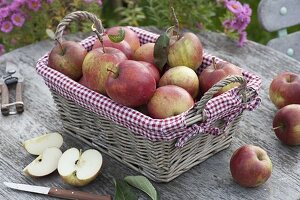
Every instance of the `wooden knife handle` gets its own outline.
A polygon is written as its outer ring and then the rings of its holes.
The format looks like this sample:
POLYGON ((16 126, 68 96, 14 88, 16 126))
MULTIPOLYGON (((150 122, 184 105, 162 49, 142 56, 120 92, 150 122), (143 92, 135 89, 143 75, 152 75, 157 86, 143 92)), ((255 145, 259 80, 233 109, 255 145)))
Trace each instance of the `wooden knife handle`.
POLYGON ((78 191, 67 190, 55 188, 51 188, 48 193, 48 195, 55 197, 63 198, 67 199, 80 200, 110 200, 112 199, 110 195, 102 196, 90 193, 78 191))
POLYGON ((17 104, 16 105, 16 109, 18 113, 22 113, 24 111, 24 107, 22 98, 23 84, 22 82, 18 82, 16 86, 16 100, 17 104))
POLYGON ((2 101, 1 110, 2 114, 6 116, 9 115, 9 106, 5 106, 8 104, 9 104, 9 93, 8 88, 6 84, 2 84, 2 89, 1 87, 2 92, 1 99, 2 97, 2 101))

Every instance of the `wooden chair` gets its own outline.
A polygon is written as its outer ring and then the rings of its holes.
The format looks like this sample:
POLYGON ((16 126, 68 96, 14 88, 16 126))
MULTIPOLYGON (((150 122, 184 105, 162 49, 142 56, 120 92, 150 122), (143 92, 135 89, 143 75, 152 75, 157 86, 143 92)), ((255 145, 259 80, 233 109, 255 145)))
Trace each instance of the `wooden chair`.
POLYGON ((300 24, 300 0, 261 0, 258 6, 257 15, 258 13, 258 18, 259 22, 266 31, 271 32, 277 31, 278 35, 278 38, 275 38, 269 41, 267 45, 296 59, 300 61, 300 30, 289 34, 286 28, 296 25, 300 24))

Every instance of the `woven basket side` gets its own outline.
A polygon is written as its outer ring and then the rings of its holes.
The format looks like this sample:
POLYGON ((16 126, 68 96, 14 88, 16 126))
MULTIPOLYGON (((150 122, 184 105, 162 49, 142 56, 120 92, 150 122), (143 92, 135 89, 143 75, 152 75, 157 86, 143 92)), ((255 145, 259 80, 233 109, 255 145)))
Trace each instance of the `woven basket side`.
POLYGON ((184 172, 197 165, 213 155, 229 146, 233 136, 236 124, 240 118, 236 119, 223 135, 217 136, 206 134, 200 134, 188 142, 184 147, 180 148, 175 147, 176 140, 162 142, 162 141, 153 142, 142 136, 137 135, 123 126, 117 124, 79 106, 73 102, 64 98, 54 91, 51 91, 60 115, 66 133, 70 135, 112 157, 156 182, 169 182, 184 172))

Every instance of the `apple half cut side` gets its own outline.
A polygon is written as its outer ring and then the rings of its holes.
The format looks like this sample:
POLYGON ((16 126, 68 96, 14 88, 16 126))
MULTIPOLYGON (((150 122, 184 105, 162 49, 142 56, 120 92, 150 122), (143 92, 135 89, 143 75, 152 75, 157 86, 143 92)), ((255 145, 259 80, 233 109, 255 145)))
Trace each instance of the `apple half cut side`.
POLYGON ((41 155, 47 147, 55 147, 59 148, 62 146, 63 142, 63 138, 60 133, 54 132, 46 134, 30 139, 27 140, 22 143, 24 148, 26 149, 26 151, 33 155, 41 155))
POLYGON ((69 184, 75 186, 82 186, 86 185, 92 181, 97 177, 100 172, 103 160, 100 152, 94 149, 89 149, 83 152, 83 153, 79 150, 75 148, 71 148, 66 150, 63 154, 59 160, 58 165, 58 172, 64 181, 69 184))
POLYGON ((56 147, 51 147, 46 149, 44 149, 46 150, 22 170, 26 173, 24 174, 26 174, 33 177, 40 177, 45 176, 51 173, 57 169, 58 163, 59 160, 62 154, 62 151, 56 147))

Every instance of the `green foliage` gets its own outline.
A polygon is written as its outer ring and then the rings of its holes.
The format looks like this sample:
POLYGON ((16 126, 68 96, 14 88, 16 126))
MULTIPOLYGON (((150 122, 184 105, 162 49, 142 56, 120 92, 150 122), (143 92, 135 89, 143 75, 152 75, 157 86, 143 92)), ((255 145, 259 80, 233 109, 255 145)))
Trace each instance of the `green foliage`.
MULTIPOLYGON (((105 27, 109 27, 117 25, 147 26, 152 25, 164 30, 173 25, 175 25, 175 21, 172 14, 171 5, 174 9, 179 23, 179 28, 187 28, 196 31, 207 29, 217 32, 225 32, 221 22, 228 17, 228 13, 224 7, 215 0, 211 1, 201 0, 114 0, 104 0, 102 6, 96 3, 87 3, 82 0, 55 0, 50 4, 43 1, 41 9, 35 12, 31 10, 24 10, 28 15, 27 19, 22 27, 15 27, 11 32, 7 33, 0 32, 0 44, 4 44, 7 52, 19 47, 39 41, 47 39, 46 29, 50 29, 54 31, 62 18, 73 11, 82 10, 88 11, 95 14, 100 17, 105 27)), ((276 33, 268 33, 261 28, 258 22, 256 12, 259 0, 241 0, 240 3, 248 3, 252 9, 252 13, 251 22, 246 30, 248 34, 248 39, 264 44, 272 38, 276 37, 276 33)), ((88 21, 82 21, 80 22, 72 23, 65 32, 67 33, 82 32, 91 32, 91 23, 88 21)), ((233 37, 237 37, 237 33, 226 33, 233 37)), ((299 30, 299 26, 289 29, 290 31, 299 30)))

